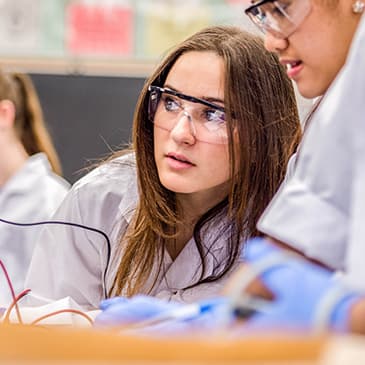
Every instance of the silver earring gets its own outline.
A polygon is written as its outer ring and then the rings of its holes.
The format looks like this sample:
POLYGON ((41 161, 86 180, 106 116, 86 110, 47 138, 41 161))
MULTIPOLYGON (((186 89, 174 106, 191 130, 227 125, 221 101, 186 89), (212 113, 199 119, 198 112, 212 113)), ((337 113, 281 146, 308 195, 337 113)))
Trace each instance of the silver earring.
POLYGON ((353 3, 352 7, 353 13, 358 14, 362 14, 365 9, 365 3, 361 0, 357 0, 353 3))

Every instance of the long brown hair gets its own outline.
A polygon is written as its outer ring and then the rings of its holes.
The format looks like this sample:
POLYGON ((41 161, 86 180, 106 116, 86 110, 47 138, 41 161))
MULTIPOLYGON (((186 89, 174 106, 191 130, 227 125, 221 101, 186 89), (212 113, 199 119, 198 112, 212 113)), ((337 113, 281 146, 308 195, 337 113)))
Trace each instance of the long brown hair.
POLYGON ((161 271, 164 246, 167 239, 171 239, 171 232, 176 232, 178 223, 185 221, 178 213, 175 193, 168 190, 160 183, 154 157, 153 125, 148 119, 149 84, 163 86, 169 72, 176 61, 182 54, 192 51, 211 51, 222 57, 225 67, 225 105, 229 135, 229 148, 232 180, 229 195, 222 201, 204 214, 194 227, 194 238, 200 254, 202 266, 201 277, 194 285, 217 280, 227 273, 237 258, 242 243, 245 239, 259 234, 256 228, 256 222, 280 185, 285 175, 287 162, 299 143, 301 132, 294 91, 291 83, 276 56, 266 51, 260 38, 235 27, 216 26, 205 29, 188 38, 169 53, 146 83, 140 95, 135 112, 133 128, 133 149, 135 149, 140 199, 127 235, 121 238, 120 244, 123 249, 123 255, 110 294, 119 294, 132 295, 138 293, 146 282, 155 261, 159 258, 159 267, 161 271), (217 234, 216 241, 225 237, 227 258, 224 262, 217 262, 213 274, 203 280, 206 263, 204 246, 202 237, 216 220, 225 222, 217 234))
POLYGON ((16 113, 14 126, 18 137, 22 143, 26 151, 30 156, 39 152, 44 152, 47 156, 54 172, 61 175, 61 165, 50 135, 46 127, 39 99, 36 91, 30 77, 25 74, 19 73, 6 73, 0 69, 0 100, 9 100, 14 104, 16 113))

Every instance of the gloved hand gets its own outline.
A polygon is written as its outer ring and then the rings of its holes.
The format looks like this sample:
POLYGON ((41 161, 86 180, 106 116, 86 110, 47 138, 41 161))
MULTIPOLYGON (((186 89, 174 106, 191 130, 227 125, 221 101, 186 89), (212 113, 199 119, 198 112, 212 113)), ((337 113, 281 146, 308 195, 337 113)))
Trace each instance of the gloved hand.
MULTIPOLYGON (((319 308, 324 309, 322 314, 327 315, 330 328, 339 331, 346 331, 348 322, 349 311, 352 304, 358 299, 358 295, 343 288, 333 277, 333 273, 321 267, 303 259, 289 255, 287 261, 274 264, 263 272, 259 277, 263 283, 274 295, 273 301, 269 301, 267 307, 253 315, 246 323, 247 329, 271 329, 275 328, 292 329, 312 329, 316 324, 319 308)), ((254 266, 274 255, 289 254, 284 250, 271 244, 262 238, 256 238, 247 243, 244 259, 250 265, 254 266)))
POLYGON ((131 298, 120 297, 116 297, 102 301, 100 305, 101 313, 96 317, 95 322, 96 325, 107 325, 111 326, 126 325, 146 320, 155 316, 160 315, 165 312, 175 309, 181 306, 181 304, 174 302, 169 302, 158 299, 154 297, 142 295, 138 295, 131 298))
POLYGON ((221 297, 204 300, 191 304, 182 304, 174 302, 169 302, 149 296, 139 295, 131 298, 117 297, 105 300, 101 302, 100 307, 103 311, 95 318, 95 326, 139 325, 144 324, 140 327, 130 327, 129 330, 140 333, 165 336, 171 334, 176 335, 214 328, 219 328, 219 324, 223 323, 229 314, 227 298, 221 297), (154 324, 146 325, 147 321, 154 324))

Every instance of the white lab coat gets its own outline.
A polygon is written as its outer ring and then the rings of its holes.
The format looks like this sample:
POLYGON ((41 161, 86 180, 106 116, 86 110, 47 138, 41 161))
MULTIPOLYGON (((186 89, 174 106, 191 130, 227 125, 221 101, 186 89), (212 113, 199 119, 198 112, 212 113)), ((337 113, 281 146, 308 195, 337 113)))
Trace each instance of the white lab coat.
MULTIPOLYGON (((52 171, 46 155, 41 152, 30 157, 19 171, 7 181, 5 185, 0 189, 0 218, 11 221, 21 223, 30 223, 37 222, 49 219, 63 199, 69 189, 69 184, 59 176, 55 175, 52 171)), ((5 265, 17 295, 23 288, 24 282, 35 244, 37 238, 40 230, 40 226, 32 227, 20 227, 0 222, 0 258, 5 265)), ((10 290, 3 274, 1 272, 0 289, 0 305, 5 306, 11 302, 10 290)))
MULTIPOLYGON (((84 309, 98 308, 100 302, 111 288, 122 254, 119 250, 119 241, 126 231, 138 201, 136 171, 133 155, 127 155, 100 166, 78 181, 73 187, 53 218, 55 220, 76 223, 101 230, 110 238, 111 257, 108 263, 108 244, 102 235, 85 229, 68 226, 50 226, 45 228, 35 250, 25 287, 31 288, 34 296, 55 300, 69 296, 84 309), (104 273, 107 268, 105 280, 104 273)), ((199 256, 194 240, 191 239, 174 262, 165 251, 163 259, 163 265, 165 269, 165 275, 161 274, 152 292, 147 291, 152 285, 157 266, 157 261, 149 280, 141 292, 169 300, 184 302, 191 302, 216 295, 223 285, 228 275, 215 283, 205 284, 189 289, 184 289, 188 286, 194 284, 199 277, 201 268, 199 256)), ((217 223, 205 236, 207 250, 206 254, 207 266, 205 277, 212 275, 216 260, 224 260, 227 254, 225 237, 221 237, 212 245, 211 235, 217 234, 217 223)))
POLYGON ((315 258, 338 270, 344 270, 347 282, 355 288, 365 291, 365 111, 365 17, 363 16, 351 48, 346 64, 325 97, 309 126, 299 151, 295 173, 288 183, 280 189, 259 222, 258 228, 265 233, 291 245, 300 250, 310 257, 315 258))

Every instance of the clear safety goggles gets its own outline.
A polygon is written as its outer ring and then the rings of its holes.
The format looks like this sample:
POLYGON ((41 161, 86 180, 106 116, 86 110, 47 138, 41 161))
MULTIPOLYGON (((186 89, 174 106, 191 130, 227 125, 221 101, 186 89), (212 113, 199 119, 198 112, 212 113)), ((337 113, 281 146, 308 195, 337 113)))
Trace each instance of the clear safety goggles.
POLYGON ((225 112, 224 107, 215 104, 206 100, 183 94, 169 89, 151 85, 148 89, 150 93, 148 111, 150 121, 160 128, 170 131, 174 128, 180 119, 184 117, 189 121, 191 132, 196 140, 209 143, 218 144, 228 144, 228 136, 225 112))
POLYGON ((294 32, 311 11, 311 4, 310 0, 262 0, 247 8, 245 12, 257 27, 264 33, 269 33, 278 38, 284 39, 288 37, 294 32))

